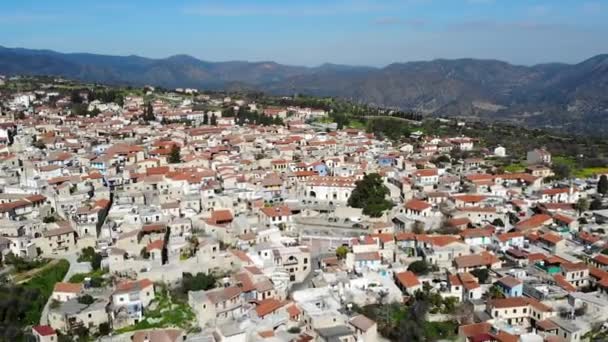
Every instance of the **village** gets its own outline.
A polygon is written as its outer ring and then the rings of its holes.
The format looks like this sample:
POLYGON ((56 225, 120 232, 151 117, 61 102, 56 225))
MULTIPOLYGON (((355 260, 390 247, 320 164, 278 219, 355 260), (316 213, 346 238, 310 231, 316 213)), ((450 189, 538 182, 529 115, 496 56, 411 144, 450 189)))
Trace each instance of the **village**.
MULTIPOLYGON (((63 266, 53 283, 36 295, 44 300, 13 324, 0 327, 16 336, 27 335, 39 342, 73 341, 206 342, 226 341, 319 342, 428 341, 573 342, 608 339, 608 245, 606 240, 608 169, 583 177, 564 175, 545 146, 536 146, 518 157, 522 165, 508 170, 495 166, 512 152, 501 145, 488 146, 474 135, 439 136, 414 129, 404 141, 393 141, 360 127, 339 127, 327 109, 292 105, 268 105, 252 97, 207 93, 188 88, 160 90, 150 86, 123 92, 88 87, 62 88, 63 80, 48 80, 33 92, 6 87, 20 78, 1 80, 0 153, 0 243, 2 288, 16 290, 63 266)), ((9 317, 18 305, 2 304, 1 317, 9 317)), ((6 304, 11 294, 7 289, 0 297, 6 304)), ((445 120, 445 124, 468 125, 445 120)))

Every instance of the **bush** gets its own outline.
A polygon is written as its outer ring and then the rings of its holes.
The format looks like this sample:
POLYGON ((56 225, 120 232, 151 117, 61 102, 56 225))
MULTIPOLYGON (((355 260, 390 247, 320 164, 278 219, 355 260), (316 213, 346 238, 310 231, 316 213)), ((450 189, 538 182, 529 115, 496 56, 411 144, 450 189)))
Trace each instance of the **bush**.
POLYGON ((89 305, 93 304, 95 301, 95 299, 90 295, 87 294, 80 297, 78 297, 78 302, 82 304, 89 305))
POLYGON ((426 274, 430 271, 428 263, 424 260, 419 260, 412 263, 408 266, 408 270, 418 275, 422 275, 426 274))
POLYGON ((216 279, 215 275, 202 273, 198 272, 195 276, 189 273, 184 273, 182 280, 182 291, 185 293, 192 291, 207 290, 212 289, 216 287, 216 279))
POLYGON ((483 284, 486 284, 489 277, 489 270, 485 268, 479 268, 481 269, 476 269, 469 272, 477 278, 478 278, 479 282, 483 284))
POLYGON ((81 254, 78 259, 78 262, 90 262, 93 270, 99 270, 101 267, 101 263, 103 258, 101 254, 96 252, 94 248, 90 247, 86 247, 81 250, 81 254))
POLYGON ((302 330, 298 327, 292 327, 288 329, 288 332, 292 334, 299 334, 301 331, 302 330))
POLYGON ((111 333, 111 329, 109 323, 101 323, 99 326, 99 335, 104 336, 108 335, 111 333))

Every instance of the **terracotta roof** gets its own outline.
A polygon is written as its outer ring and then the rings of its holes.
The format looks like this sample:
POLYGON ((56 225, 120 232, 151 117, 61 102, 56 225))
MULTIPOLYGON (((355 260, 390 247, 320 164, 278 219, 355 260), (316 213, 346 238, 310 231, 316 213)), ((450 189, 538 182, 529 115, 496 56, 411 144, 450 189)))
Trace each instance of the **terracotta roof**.
POLYGON ((595 262, 600 264, 606 266, 608 265, 608 255, 602 254, 597 254, 593 259, 595 262))
POLYGON ((162 239, 158 239, 149 243, 148 244, 146 247, 147 251, 158 250, 162 250, 164 246, 164 242, 162 239))
POLYGON ((447 221, 447 225, 448 225, 451 227, 455 227, 467 225, 471 223, 470 219, 469 219, 465 217, 460 217, 462 218, 454 218, 447 221))
POLYGON ((540 328, 545 331, 553 330, 558 329, 558 326, 552 321, 548 319, 544 319, 546 320, 541 320, 536 322, 536 326, 540 328))
POLYGON ((490 266, 500 261, 496 256, 488 252, 483 251, 479 254, 465 255, 457 257, 454 260, 455 265, 459 268, 475 267, 482 266, 490 266))
POLYGON ((422 177, 426 177, 437 176, 438 174, 438 170, 436 169, 419 169, 421 170, 416 170, 414 173, 415 176, 422 177))
POLYGON ((294 304, 290 306, 287 309, 288 315, 289 313, 290 318, 292 318, 296 317, 301 314, 301 312, 299 308, 294 304))
POLYGON ((142 280, 134 281, 129 281, 123 282, 117 285, 114 294, 129 292, 140 291, 150 286, 153 286, 153 282, 151 280, 147 279, 140 279, 142 280))
POLYGON ((52 327, 48 325, 38 325, 31 328, 39 335, 42 336, 52 336, 56 334, 55 330, 52 327))
POLYGON ((556 274, 555 276, 554 274, 554 279, 557 285, 563 289, 568 292, 574 292, 577 290, 576 289, 572 284, 568 282, 564 276, 560 274, 556 274))
POLYGON ((225 209, 223 210, 214 210, 211 215, 210 221, 215 224, 225 222, 231 222, 233 219, 232 212, 231 214, 230 210, 225 209))
POLYGON ((419 200, 415 199, 411 199, 405 203, 405 207, 410 210, 418 211, 422 211, 424 210, 432 207, 433 206, 424 201, 419 200))
POLYGON ((572 262, 561 263, 561 268, 563 268, 566 272, 581 271, 588 270, 588 266, 583 262, 572 263, 572 262))
POLYGON ((496 298, 491 300, 490 303, 492 307, 497 308, 508 308, 517 307, 528 306, 529 304, 528 300, 524 297, 511 297, 507 298, 496 298))
POLYGON ((552 233, 546 233, 539 236, 539 239, 552 245, 554 245, 558 243, 564 239, 560 236, 556 234, 552 233))
POLYGON ((263 317, 275 311, 283 306, 281 301, 278 300, 273 298, 268 298, 263 300, 256 306, 255 310, 257 314, 259 317, 263 317))
POLYGON ((365 252, 361 253, 356 253, 355 255, 355 259, 356 261, 367 260, 381 260, 381 257, 379 253, 377 252, 365 252))
POLYGON ((67 283, 63 282, 59 282, 55 284, 53 292, 74 293, 79 293, 81 292, 83 288, 82 284, 78 283, 79 284, 67 283))
POLYGON ((242 292, 241 288, 237 286, 231 286, 229 287, 216 289, 205 292, 210 301, 214 304, 216 304, 227 301, 235 297, 239 296, 242 292))
POLYGON ((509 240, 514 238, 523 237, 523 234, 520 232, 509 232, 511 233, 506 233, 498 235, 497 234, 497 239, 502 242, 505 242, 509 240))
POLYGON ((492 228, 483 228, 479 229, 465 229, 458 234, 464 238, 485 237, 490 237, 494 234, 494 229, 492 228))
POLYGON ((520 280, 512 276, 506 276, 496 281, 499 283, 500 283, 509 288, 513 288, 516 286, 523 284, 524 283, 520 280))
POLYGON ((488 196, 480 195, 457 195, 459 196, 455 196, 451 197, 455 200, 460 201, 467 203, 475 203, 480 202, 486 199, 487 197, 488 196))
POLYGON ((285 205, 279 205, 281 206, 269 207, 265 207, 260 210, 267 216, 270 217, 291 216, 291 212, 290 208, 285 205))
POLYGON ((540 227, 546 224, 551 222, 552 220, 551 216, 550 216, 546 214, 537 214, 533 216, 516 224, 516 228, 519 230, 526 230, 540 227))
POLYGON ((486 322, 481 322, 483 323, 477 323, 473 324, 463 325, 459 327, 459 335, 465 337, 471 337, 487 333, 491 331, 492 326, 491 324, 486 322))
POLYGON ((408 288, 414 287, 420 285, 420 282, 417 277, 413 272, 409 271, 404 271, 406 272, 402 272, 395 274, 395 276, 397 280, 403 287, 408 288))
POLYGON ((552 188, 550 189, 545 189, 540 192, 544 195, 548 195, 550 196, 569 192, 569 189, 567 188, 552 188))

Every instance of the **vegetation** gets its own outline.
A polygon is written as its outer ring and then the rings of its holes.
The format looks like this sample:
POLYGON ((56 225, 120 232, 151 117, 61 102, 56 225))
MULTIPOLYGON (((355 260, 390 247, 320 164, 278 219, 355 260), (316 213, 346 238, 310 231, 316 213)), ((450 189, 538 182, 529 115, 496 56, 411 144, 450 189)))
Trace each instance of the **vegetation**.
POLYGON ((77 301, 82 304, 89 305, 93 304, 95 301, 95 300, 91 295, 85 294, 85 295, 78 297, 77 301))
POLYGON ((104 277, 106 271, 102 269, 98 269, 88 273, 78 273, 71 276, 68 282, 73 283, 83 283, 87 277, 90 279, 89 286, 97 288, 102 287, 108 282, 104 277))
POLYGON ((207 274, 198 272, 195 276, 189 273, 183 273, 182 284, 182 292, 187 293, 190 291, 208 290, 212 289, 216 287, 217 279, 213 274, 207 274))
POLYGON ((494 299, 499 298, 504 298, 504 295, 502 291, 495 285, 493 285, 493 286, 489 288, 488 293, 487 291, 488 298, 494 299))
POLYGON ((602 195, 606 195, 608 192, 608 178, 606 175, 602 175, 599 180, 598 183, 597 188, 597 192, 602 195))
POLYGON ((400 140, 405 137, 409 137, 410 133, 418 129, 409 122, 399 118, 389 117, 382 117, 378 118, 369 119, 367 123, 366 130, 369 133, 374 133, 377 137, 382 138, 386 138, 392 140, 400 140))
POLYGON ((45 269, 27 282, 19 285, 10 285, 0 286, 0 340, 22 340, 26 337, 23 332, 25 327, 29 325, 38 324, 41 313, 45 305, 53 290, 55 283, 62 280, 69 268, 69 263, 65 260, 61 260, 51 267, 45 269))
POLYGON ((92 247, 86 247, 81 250, 81 254, 78 258, 78 262, 90 262, 93 270, 99 270, 101 267, 101 263, 103 258, 101 254, 96 252, 94 248, 92 247))
POLYGON ((430 322, 425 318, 431 305, 424 300, 415 299, 410 303, 406 305, 398 303, 392 303, 385 305, 374 304, 365 306, 361 308, 355 307, 356 311, 377 322, 378 326, 378 332, 384 337, 392 341, 435 341, 447 339, 454 339, 458 325, 455 321, 437 322, 430 322))
POLYGON ((363 214, 373 217, 380 217, 384 211, 393 207, 393 203, 385 198, 390 194, 388 188, 383 184, 382 179, 379 174, 375 173, 364 175, 364 178, 356 183, 356 187, 348 200, 348 205, 355 208, 363 208, 363 214))
POLYGON ((590 204, 587 198, 580 198, 576 203, 576 209, 578 210, 579 214, 579 215, 588 210, 589 210, 590 206, 590 204))
POLYGON ((37 268, 42 267, 47 264, 48 260, 40 259, 30 260, 19 257, 9 252, 4 259, 5 264, 13 266, 14 270, 19 273, 32 270, 37 268))
POLYGON ((147 329, 160 328, 177 327, 189 331, 194 331, 196 328, 196 317, 190 306, 185 302, 178 301, 176 297, 172 297, 165 287, 156 285, 157 292, 155 298, 149 307, 154 308, 146 311, 142 320, 135 325, 116 330, 115 333, 118 334, 134 331, 147 329))
POLYGON ((144 111, 142 118, 145 122, 149 122, 157 120, 154 114, 153 106, 152 106, 151 102, 148 102, 144 111))
POLYGON ((487 268, 478 268, 480 269, 476 269, 469 272, 478 279, 479 283, 484 284, 486 284, 490 276, 489 271, 487 268))
POLYGON ((408 266, 408 270, 418 275, 423 275, 428 273, 431 269, 427 262, 424 260, 417 260, 413 262, 408 266))
POLYGON ((168 162, 172 164, 179 163, 181 162, 181 150, 179 146, 175 144, 171 146, 171 149, 170 154, 168 158, 168 162))
POLYGON ((338 259, 344 259, 348 253, 349 252, 349 248, 346 246, 339 246, 336 250, 336 255, 338 259))

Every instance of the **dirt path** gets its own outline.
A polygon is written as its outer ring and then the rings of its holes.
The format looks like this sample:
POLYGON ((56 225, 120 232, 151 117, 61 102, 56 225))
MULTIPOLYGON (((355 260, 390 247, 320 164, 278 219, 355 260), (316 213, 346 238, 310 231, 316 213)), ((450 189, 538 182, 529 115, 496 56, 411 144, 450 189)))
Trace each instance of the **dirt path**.
POLYGON ((20 273, 13 277, 13 280, 15 284, 21 284, 28 281, 34 277, 39 273, 45 270, 58 264, 59 260, 58 259, 54 259, 52 260, 42 267, 34 269, 21 273, 20 273))

